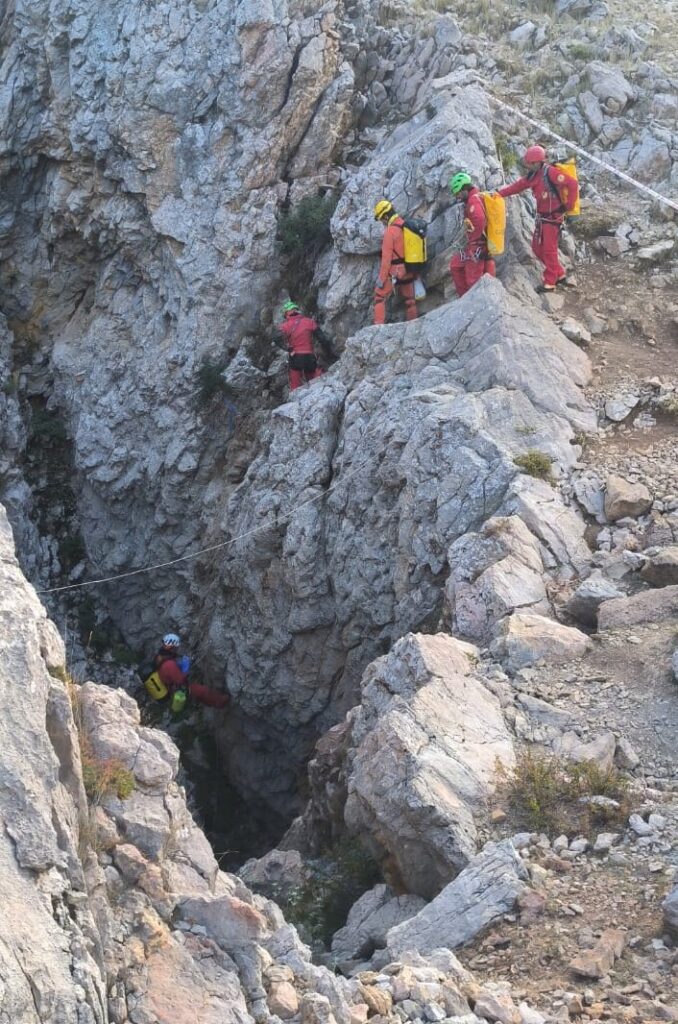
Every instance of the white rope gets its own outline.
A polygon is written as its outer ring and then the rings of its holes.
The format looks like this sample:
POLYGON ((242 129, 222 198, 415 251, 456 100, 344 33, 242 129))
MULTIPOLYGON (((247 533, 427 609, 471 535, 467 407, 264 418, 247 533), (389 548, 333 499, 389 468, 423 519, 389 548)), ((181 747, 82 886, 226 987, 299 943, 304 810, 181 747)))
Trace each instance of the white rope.
POLYGON ((242 539, 256 534, 290 518, 301 509, 332 493, 334 489, 345 482, 365 467, 362 464, 342 475, 325 490, 302 502, 287 512, 277 517, 274 522, 269 521, 226 541, 215 544, 169 561, 139 568, 111 576, 35 591, 39 594, 50 594, 107 583, 168 567, 197 558, 205 554, 232 546, 242 539))
POLYGON ((495 96, 488 85, 481 79, 477 80, 487 92, 488 98, 498 106, 516 115, 545 134, 571 149, 584 158, 603 168, 623 181, 644 192, 656 200, 678 211, 678 203, 652 188, 638 181, 629 175, 590 153, 578 145, 560 135, 540 122, 495 96))

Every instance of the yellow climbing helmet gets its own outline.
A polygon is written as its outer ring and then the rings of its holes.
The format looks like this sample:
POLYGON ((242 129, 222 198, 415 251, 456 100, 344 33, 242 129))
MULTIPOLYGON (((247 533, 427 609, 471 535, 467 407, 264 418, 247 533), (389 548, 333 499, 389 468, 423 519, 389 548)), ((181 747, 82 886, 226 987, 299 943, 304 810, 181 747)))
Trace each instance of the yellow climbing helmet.
POLYGON ((393 204, 388 200, 382 199, 374 206, 374 216, 375 220, 381 220, 385 215, 394 213, 393 204))

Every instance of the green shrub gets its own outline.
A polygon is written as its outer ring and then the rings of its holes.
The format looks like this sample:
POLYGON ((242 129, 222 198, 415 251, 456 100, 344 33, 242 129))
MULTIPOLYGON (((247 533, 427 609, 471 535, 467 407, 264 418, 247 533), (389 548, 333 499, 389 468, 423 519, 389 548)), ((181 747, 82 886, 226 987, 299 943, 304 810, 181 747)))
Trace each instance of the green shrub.
POLYGON ((45 444, 51 445, 64 444, 68 439, 65 424, 57 414, 48 410, 42 406, 33 406, 30 424, 31 437, 45 444))
POLYGON ((515 767, 509 770, 498 764, 500 785, 518 824, 534 831, 543 831, 550 834, 589 834, 604 825, 619 824, 626 820, 629 812, 628 782, 616 768, 605 770, 592 761, 579 763, 561 760, 554 756, 527 751, 518 755, 515 767), (583 797, 604 796, 618 802, 618 807, 599 806, 580 802, 583 797))
POLYGON ((227 365, 227 360, 223 358, 214 359, 205 355, 196 373, 196 399, 199 407, 205 408, 217 394, 226 394, 229 388, 223 378, 223 373, 227 365))
POLYGON ((305 197, 293 208, 280 214, 278 221, 278 229, 283 255, 301 257, 308 254, 316 255, 331 242, 330 221, 337 204, 337 198, 332 194, 323 196, 305 197))
POLYGON ((289 893, 285 899, 279 901, 287 920, 296 925, 305 939, 312 942, 320 942, 327 946, 333 934, 344 925, 350 909, 357 899, 381 879, 377 864, 356 839, 345 839, 335 845, 322 860, 314 862, 311 875, 306 882, 289 893))
POLYGON ((674 395, 667 395, 659 399, 656 404, 658 410, 663 413, 674 417, 678 417, 678 395, 672 394, 674 395))
POLYGON ((504 172, 508 173, 516 167, 518 162, 518 158, 508 139, 505 136, 499 135, 496 138, 496 148, 498 156, 503 168, 504 172))
POLYGON ((545 453, 535 449, 532 449, 527 452, 514 458, 514 464, 518 466, 524 473, 533 477, 544 480, 551 480, 551 473, 552 459, 545 453))
POLYGON ((122 800, 126 799, 135 791, 135 781, 133 773, 123 765, 121 761, 115 758, 107 759, 100 759, 94 754, 87 738, 80 734, 80 746, 83 780, 86 793, 90 801, 95 804, 100 802, 104 797, 113 795, 122 800))
POLYGON ((74 533, 63 538, 59 543, 59 557, 62 565, 67 572, 73 568, 86 557, 86 550, 82 536, 78 533, 74 533))

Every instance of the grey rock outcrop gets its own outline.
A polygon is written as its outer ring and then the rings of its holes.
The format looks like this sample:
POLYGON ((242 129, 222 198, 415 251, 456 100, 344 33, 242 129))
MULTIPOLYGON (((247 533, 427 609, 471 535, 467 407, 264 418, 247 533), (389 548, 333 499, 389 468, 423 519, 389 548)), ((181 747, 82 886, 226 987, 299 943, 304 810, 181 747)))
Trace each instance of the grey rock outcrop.
POLYGON ((89 683, 66 690, 63 642, 16 563, 10 529, 3 509, 0 518, 0 611, 3 621, 0 681, 3 702, 0 807, 4 827, 0 841, 0 966, 2 973, 2 1020, 32 1024, 79 1021, 89 1024, 190 1024, 199 1006, 201 1020, 211 1024, 250 1024, 270 1020, 263 981, 264 969, 283 969, 301 992, 327 1000, 337 1024, 350 1024, 350 1006, 356 995, 348 983, 310 962, 310 954, 274 904, 252 894, 238 878, 220 872, 206 838, 194 823, 175 779, 179 753, 165 734, 140 726, 138 706, 123 692, 89 683), (97 796, 96 806, 88 806, 82 779, 97 796), (125 781, 126 793, 109 791, 125 781))
POLYGON ((443 889, 436 898, 414 917, 390 930, 387 936, 387 948, 395 955, 406 950, 414 950, 425 953, 442 945, 452 950, 469 941, 504 914, 511 912, 517 899, 526 887, 527 871, 509 839, 498 843, 488 843, 483 850, 456 879, 443 889))
POLYGON ((469 639, 480 642, 487 641, 499 621, 515 610, 525 609, 538 614, 548 614, 550 607, 544 581, 545 571, 538 542, 518 516, 493 517, 486 522, 478 534, 466 534, 453 544, 447 554, 451 572, 445 590, 453 631, 469 639))
POLYGON ((404 882, 406 890, 430 898, 467 864, 478 848, 474 814, 481 811, 494 788, 497 759, 509 767, 514 763, 513 744, 496 697, 474 675, 465 645, 442 634, 431 636, 408 635, 396 643, 391 653, 370 665, 363 678, 361 704, 353 714, 352 745, 348 755, 348 795, 344 815, 350 833, 356 834, 382 859, 386 853, 404 882))
POLYGON ((623 591, 619 590, 612 581, 608 580, 599 573, 593 573, 579 585, 565 604, 565 610, 576 620, 586 626, 592 628, 596 628, 598 617, 598 609, 603 602, 624 596, 623 591))
POLYGON ((613 522, 627 516, 637 516, 649 511, 652 504, 652 498, 648 489, 642 484, 634 484, 617 475, 610 475, 606 481, 605 504, 605 513, 609 521, 613 522))
POLYGON ((524 449, 524 424, 535 432, 530 438, 565 468, 573 463, 572 426, 592 425, 592 416, 577 387, 588 375, 588 359, 547 321, 508 297, 498 281, 485 277, 461 302, 441 308, 412 324, 365 329, 351 339, 339 365, 317 383, 274 412, 260 452, 224 514, 225 536, 238 536, 270 521, 270 528, 238 541, 216 568, 214 596, 204 614, 201 629, 211 650, 214 671, 227 664, 227 684, 239 708, 240 743, 223 737, 236 777, 250 779, 253 793, 269 792, 273 802, 285 798, 295 766, 303 760, 315 736, 356 703, 358 681, 366 665, 398 637, 438 619, 450 545, 461 535, 478 529, 491 513, 507 507, 526 521, 553 566, 577 564, 589 553, 583 540, 584 526, 546 484, 519 475, 512 457, 524 449), (532 367, 540 364, 538 387, 532 367), (262 728, 271 740, 262 745, 262 728))
POLYGON ((426 905, 422 898, 411 895, 397 896, 389 886, 380 883, 363 895, 352 907, 345 926, 334 934, 332 941, 332 954, 341 960, 368 959, 376 949, 385 948, 387 931, 414 916, 426 905))
POLYGON ((589 638, 578 629, 566 626, 553 620, 540 615, 524 613, 514 613, 501 622, 498 638, 492 643, 491 650, 494 656, 505 660, 507 668, 513 672, 541 661, 548 663, 561 664, 583 656, 592 644, 589 638))

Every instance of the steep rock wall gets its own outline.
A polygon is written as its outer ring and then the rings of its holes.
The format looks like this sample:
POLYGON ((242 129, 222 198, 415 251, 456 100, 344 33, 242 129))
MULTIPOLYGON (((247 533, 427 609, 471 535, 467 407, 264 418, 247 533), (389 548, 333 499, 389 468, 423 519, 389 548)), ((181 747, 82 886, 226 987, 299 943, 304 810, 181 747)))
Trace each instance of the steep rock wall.
POLYGON ((276 410, 262 436, 262 450, 223 513, 224 536, 234 538, 209 578, 201 624, 208 665, 215 675, 222 672, 237 705, 225 726, 224 744, 237 778, 288 814, 296 805, 289 798, 312 739, 356 703, 357 687, 363 668, 407 631, 430 631, 439 623, 451 541, 479 525, 515 498, 516 456, 529 448, 540 448, 564 469, 575 461, 574 430, 593 428, 593 416, 579 390, 589 375, 589 360, 543 316, 509 297, 499 282, 485 277, 461 302, 443 307, 412 324, 365 329, 350 339, 340 364, 329 375, 276 410))

